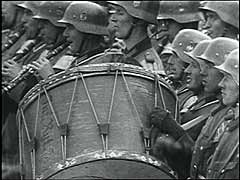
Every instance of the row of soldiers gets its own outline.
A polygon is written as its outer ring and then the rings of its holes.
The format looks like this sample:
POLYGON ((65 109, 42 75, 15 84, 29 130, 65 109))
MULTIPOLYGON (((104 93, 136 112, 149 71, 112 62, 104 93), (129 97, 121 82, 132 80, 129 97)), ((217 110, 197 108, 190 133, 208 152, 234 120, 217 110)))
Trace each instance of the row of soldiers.
MULTIPOLYGON (((149 115, 152 125, 158 129, 158 133, 152 143, 151 154, 167 164, 177 173, 179 178, 190 178, 194 179, 209 178, 228 178, 239 179, 239 173, 239 112, 239 22, 239 1, 233 1, 98 1, 94 2, 86 1, 2 1, 2 81, 8 83, 12 81, 27 68, 34 70, 35 74, 20 82, 9 91, 3 91, 2 139, 3 177, 18 177, 18 171, 11 168, 18 165, 18 143, 16 119, 16 114, 18 103, 28 90, 41 80, 60 72, 82 65, 106 62, 106 58, 101 58, 108 52, 123 52, 126 58, 121 62, 138 66, 156 73, 170 84, 178 98, 178 118, 174 119, 172 113, 157 107, 149 115)), ((111 58, 110 62, 118 62, 111 58)))

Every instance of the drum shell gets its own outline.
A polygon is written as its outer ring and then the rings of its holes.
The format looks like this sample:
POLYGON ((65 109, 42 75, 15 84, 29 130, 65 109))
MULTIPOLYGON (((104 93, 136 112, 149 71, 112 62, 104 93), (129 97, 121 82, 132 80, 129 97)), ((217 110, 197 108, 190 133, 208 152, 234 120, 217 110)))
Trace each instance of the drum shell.
MULTIPOLYGON (((22 144, 23 160, 26 177, 32 178, 32 166, 30 153, 32 147, 28 140, 26 128, 32 140, 36 128, 35 136, 37 140, 36 157, 36 175, 39 176, 46 173, 45 177, 57 171, 55 167, 62 159, 60 132, 49 105, 46 95, 42 89, 45 88, 50 100, 57 118, 60 124, 66 123, 70 104, 76 79, 78 79, 70 117, 68 125, 67 148, 67 157, 70 158, 85 154, 103 151, 103 145, 97 124, 83 81, 86 83, 87 89, 100 123, 107 123, 109 115, 111 101, 116 73, 118 74, 110 121, 108 140, 108 150, 124 151, 142 154, 145 150, 141 134, 141 127, 149 127, 148 115, 155 105, 154 75, 152 73, 143 71, 135 68, 116 68, 111 69, 109 65, 103 65, 99 67, 92 65, 77 69, 77 68, 65 73, 61 73, 38 85, 31 90, 24 98, 20 105, 23 112, 27 127, 22 123, 21 131, 22 135, 22 144), (38 96, 40 92, 39 109, 37 114, 38 104, 38 96), (126 82, 125 82, 121 72, 123 72, 126 82), (132 101, 134 102, 137 112, 136 112, 132 101), (129 95, 128 87, 130 91, 129 95)), ((163 107, 163 103, 161 93, 162 91, 166 108, 175 114, 176 97, 165 82, 159 80, 161 88, 157 90, 158 105, 163 107)))

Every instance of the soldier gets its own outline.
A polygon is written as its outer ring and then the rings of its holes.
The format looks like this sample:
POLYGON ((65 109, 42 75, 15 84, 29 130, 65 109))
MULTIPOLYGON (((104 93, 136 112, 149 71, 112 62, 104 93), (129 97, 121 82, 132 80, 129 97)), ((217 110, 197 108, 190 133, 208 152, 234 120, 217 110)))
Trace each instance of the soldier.
POLYGON ((184 72, 185 68, 187 67, 187 63, 185 61, 187 55, 184 54, 185 51, 188 52, 192 51, 194 48, 200 41, 209 39, 211 38, 196 30, 190 29, 184 29, 179 32, 175 38, 173 42, 171 50, 173 54, 171 56, 168 61, 169 69, 167 73, 168 78, 172 81, 172 86, 176 92, 179 99, 179 108, 180 110, 184 108, 184 106, 188 106, 193 103, 196 99, 196 97, 193 97, 193 94, 186 86, 186 75, 184 72), (188 98, 192 97, 191 99, 188 98))
POLYGON ((213 38, 220 37, 228 37, 233 39, 237 39, 239 32, 239 1, 223 1, 220 3, 217 1, 209 1, 199 8, 205 15, 206 22, 203 28, 209 36, 213 38))
MULTIPOLYGON (((156 113, 151 114, 152 118, 151 119, 152 123, 156 126, 163 132, 169 134, 169 136, 163 139, 158 138, 154 146, 154 154, 158 156, 159 152, 163 156, 167 157, 167 161, 169 165, 179 173, 182 178, 186 178, 189 174, 189 170, 188 168, 192 157, 191 167, 190 170, 192 179, 199 178, 199 176, 206 176, 206 168, 209 157, 213 154, 216 145, 219 141, 214 141, 213 136, 219 126, 224 120, 223 116, 228 113, 231 113, 232 106, 224 106, 221 101, 211 112, 204 112, 208 117, 206 123, 202 129, 200 134, 197 139, 194 145, 194 141, 192 139, 187 133, 172 117, 169 112, 162 110, 158 109, 156 113), (192 152, 192 147, 194 147, 194 151, 192 152), (175 162, 181 162, 181 165, 175 162)), ((197 57, 203 60, 198 60, 201 69, 201 73, 203 76, 203 80, 204 90, 207 94, 209 92, 215 93, 220 91, 218 84, 222 78, 222 74, 213 65, 219 65, 223 63, 227 54, 238 47, 238 41, 227 38, 217 38, 212 40, 207 48, 202 55, 197 57)))
MULTIPOLYGON (((239 179, 239 49, 236 49, 229 54, 226 60, 223 64, 219 66, 214 66, 217 68, 224 74, 224 78, 222 80, 219 85, 222 89, 223 102, 225 105, 232 104, 234 108, 235 116, 230 117, 221 138, 216 136, 216 138, 220 138, 218 146, 217 145, 216 150, 210 160, 212 161, 209 164, 206 179, 239 179)), ((217 130, 220 131, 220 128, 217 130)))
POLYGON ((9 32, 3 35, 2 33, 2 62, 9 59, 14 56, 16 52, 22 45, 25 40, 26 40, 25 31, 26 30, 23 25, 22 18, 24 13, 24 9, 16 5, 23 2, 21 1, 15 1, 11 2, 8 3, 10 3, 8 7, 5 11, 4 16, 6 28, 9 28, 9 32))
POLYGON ((165 74, 162 63, 157 54, 154 48, 152 47, 150 38, 148 36, 148 32, 147 30, 148 24, 156 24, 156 16, 158 11, 159 3, 152 1, 108 1, 109 5, 109 10, 110 16, 109 21, 109 25, 115 33, 115 37, 123 40, 125 44, 125 48, 124 52, 126 55, 126 57, 130 57, 136 60, 143 68, 157 72, 160 74, 165 74))
MULTIPOLYGON (((158 29, 160 33, 156 35, 156 40, 157 39, 155 47, 159 55, 163 62, 167 62, 168 58, 172 54, 171 51, 168 51, 168 47, 171 47, 171 44, 176 36, 180 30, 185 29, 198 29, 198 23, 201 19, 198 12, 198 9, 200 5, 200 1, 160 1, 160 3, 159 12, 157 17, 158 23, 158 29)), ((167 63, 164 63, 166 66, 167 68, 167 63)))
POLYGON ((210 44, 211 40, 203 40, 195 47, 193 51, 189 53, 185 52, 189 57, 189 59, 184 59, 188 65, 188 66, 185 70, 185 71, 187 78, 187 88, 193 93, 196 98, 196 101, 192 104, 190 104, 182 108, 180 112, 181 117, 180 115, 181 120, 180 121, 183 126, 187 126, 183 129, 185 129, 194 141, 196 140, 207 118, 208 117, 203 117, 198 120, 194 118, 201 117, 204 112, 208 112, 216 106, 219 102, 219 101, 221 94, 214 91, 212 92, 206 92, 204 91, 204 87, 202 81, 203 77, 200 73, 201 71, 199 61, 201 60, 196 57, 202 55, 208 46, 210 44))
POLYGON ((2 69, 2 75, 8 80, 10 80, 16 77, 20 71, 21 71, 24 60, 23 60, 26 55, 30 53, 31 49, 42 39, 39 36, 39 32, 38 21, 32 19, 33 14, 36 13, 38 6, 39 8, 40 2, 38 1, 35 2, 31 1, 26 1, 26 2, 16 5, 23 8, 24 8, 24 13, 22 19, 23 24, 24 22, 24 27, 26 30, 25 34, 26 38, 26 40, 11 59, 6 60, 3 64, 2 69))
POLYGON ((39 73, 44 72, 45 76, 43 77, 46 78, 55 73, 57 68, 60 71, 69 69, 70 68, 85 63, 84 60, 94 55, 104 51, 104 40, 103 35, 107 35, 107 13, 104 8, 97 4, 92 2, 83 2, 77 1, 79 2, 72 2, 66 10, 64 15, 62 19, 58 21, 58 23, 66 26, 64 33, 66 40, 70 43, 69 47, 69 51, 59 58, 56 62, 54 66, 51 66, 48 60, 45 60, 44 66, 34 64, 33 68, 38 70, 39 73), (97 18, 100 18, 100 20, 96 21, 97 18))

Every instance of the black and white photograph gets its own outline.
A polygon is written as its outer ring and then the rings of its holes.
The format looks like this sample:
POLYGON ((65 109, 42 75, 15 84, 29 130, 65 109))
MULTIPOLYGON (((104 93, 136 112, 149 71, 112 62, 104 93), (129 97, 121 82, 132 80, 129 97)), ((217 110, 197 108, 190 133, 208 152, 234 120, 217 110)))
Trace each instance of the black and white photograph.
POLYGON ((153 1, 2 1, 2 155, 2 180, 89 179, 183 179, 187 180, 204 179, 239 179, 239 1, 197 1, 174 1, 157 0, 153 1))

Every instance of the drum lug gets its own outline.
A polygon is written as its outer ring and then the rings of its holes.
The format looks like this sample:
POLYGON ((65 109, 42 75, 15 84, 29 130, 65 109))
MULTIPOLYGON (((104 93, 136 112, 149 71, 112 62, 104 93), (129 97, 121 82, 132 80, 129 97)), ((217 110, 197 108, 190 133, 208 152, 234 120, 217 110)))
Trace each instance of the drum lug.
POLYGON ((99 130, 101 135, 108 135, 109 133, 109 123, 100 123, 102 124, 98 124, 99 130))
POLYGON ((108 67, 107 72, 109 73, 113 71, 122 70, 122 66, 120 65, 114 65, 110 64, 108 67))
POLYGON ((149 128, 143 127, 140 132, 141 135, 144 143, 145 152, 149 154, 149 153, 151 149, 150 140, 150 136, 151 128, 149 128))
POLYGON ((68 130, 68 124, 63 124, 59 126, 60 136, 67 136, 68 130))
POLYGON ((36 151, 37 147, 37 138, 35 137, 30 141, 31 150, 32 152, 35 148, 36 151))

